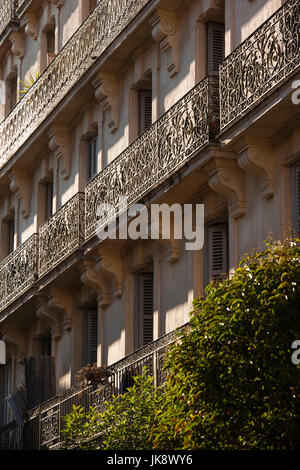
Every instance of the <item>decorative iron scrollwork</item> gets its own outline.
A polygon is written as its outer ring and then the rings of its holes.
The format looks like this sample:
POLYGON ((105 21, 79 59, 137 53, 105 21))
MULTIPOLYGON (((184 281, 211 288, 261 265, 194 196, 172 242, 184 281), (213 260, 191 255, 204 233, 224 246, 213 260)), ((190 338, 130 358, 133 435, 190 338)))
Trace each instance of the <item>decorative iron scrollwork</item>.
POLYGON ((300 4, 298 0, 288 0, 283 6, 223 61, 220 68, 220 93, 221 121, 220 126, 222 130, 235 120, 245 114, 249 108, 257 103, 272 89, 284 80, 288 75, 296 70, 300 63, 300 4))

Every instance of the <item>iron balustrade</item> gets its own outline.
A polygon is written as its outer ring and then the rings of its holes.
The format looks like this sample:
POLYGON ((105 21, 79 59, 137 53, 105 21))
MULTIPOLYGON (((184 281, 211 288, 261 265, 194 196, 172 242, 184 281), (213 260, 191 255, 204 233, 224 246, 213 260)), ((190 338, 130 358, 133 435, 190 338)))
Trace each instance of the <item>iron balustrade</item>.
POLYGON ((45 222, 41 226, 39 230, 39 276, 43 275, 53 268, 64 259, 81 246, 84 240, 84 193, 77 193, 45 222))
POLYGON ((15 22, 17 21, 16 12, 17 4, 17 0, 0 0, 0 38, 1 40, 1 36, 5 31, 12 21, 15 22))
MULTIPOLYGON (((145 193, 157 185, 198 152, 218 133, 219 128, 218 77, 206 77, 192 89, 137 139, 95 177, 86 187, 85 236, 87 240, 117 216, 120 211, 119 203, 122 197, 126 197, 127 207, 134 202, 139 200, 145 193)), ((126 208, 122 205, 122 210, 126 208)))
POLYGON ((101 412, 105 410, 106 402, 111 400, 112 396, 126 392, 127 388, 133 385, 133 377, 142 373, 144 367, 148 368, 147 372, 154 380, 154 386, 162 386, 166 378, 166 372, 164 368, 164 359, 168 348, 178 340, 183 333, 189 331, 189 325, 185 324, 176 330, 167 334, 155 341, 129 355, 117 362, 107 367, 108 379, 102 380, 98 386, 86 385, 82 382, 42 404, 29 412, 25 420, 23 429, 18 428, 17 422, 13 422, 0 429, 0 446, 8 445, 15 449, 20 448, 34 450, 49 448, 53 449, 60 448, 63 443, 63 436, 62 431, 65 424, 64 417, 72 411, 73 405, 82 407, 87 412, 91 406, 96 407, 101 412))
POLYGON ((242 43, 223 61, 220 67, 220 126, 221 132, 233 122, 247 113, 249 109, 257 104, 265 97, 268 92, 273 91, 298 69, 300 64, 300 0, 287 0, 281 8, 276 11, 273 15, 242 43))
POLYGON ((0 310, 2 310, 17 298, 21 296, 25 291, 35 283, 38 269, 38 234, 34 234, 15 250, 6 257, 0 264, 0 310))
POLYGON ((101 0, 94 10, 55 57, 49 65, 0 125, 0 168, 7 162, 53 110, 68 92, 73 88, 75 84, 85 73, 95 61, 95 57, 99 57, 150 0, 101 0))

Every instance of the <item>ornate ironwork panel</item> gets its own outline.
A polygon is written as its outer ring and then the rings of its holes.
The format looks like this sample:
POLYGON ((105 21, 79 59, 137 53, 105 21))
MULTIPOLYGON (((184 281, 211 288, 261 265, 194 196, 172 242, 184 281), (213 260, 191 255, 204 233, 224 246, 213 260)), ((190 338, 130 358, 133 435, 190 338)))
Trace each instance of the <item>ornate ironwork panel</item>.
MULTIPOLYGON (((126 392, 126 390, 132 383, 134 375, 141 373, 144 366, 148 368, 148 373, 155 378, 155 385, 161 385, 164 380, 163 363, 164 356, 168 347, 180 337, 180 333, 189 329, 189 325, 183 325, 181 328, 166 335, 151 343, 108 367, 109 378, 103 380, 98 386, 96 390, 94 386, 87 386, 82 382, 42 404, 36 408, 30 411, 28 419, 25 423, 25 432, 24 449, 57 448, 63 439, 62 430, 64 426, 64 418, 72 409, 73 404, 82 406, 86 412, 90 406, 96 406, 100 412, 105 409, 105 402, 109 401, 113 395, 126 392)), ((6 427, 0 430, 0 442, 6 440, 6 427)))
POLYGON ((169 175, 200 149, 209 142, 209 138, 218 131, 218 112, 216 112, 216 105, 218 90, 217 79, 213 77, 207 77, 179 101, 91 181, 86 188, 86 209, 85 234, 87 239, 103 228, 107 222, 115 218, 120 211, 121 198, 125 196, 128 206, 139 199, 148 191, 169 175))
POLYGON ((0 37, 12 20, 16 20, 15 12, 16 10, 17 4, 17 0, 0 0, 0 37))
POLYGON ((0 265, 0 310, 3 310, 7 305, 25 292, 35 282, 38 268, 38 235, 34 234, 1 262, 0 265))
POLYGON ((43 275, 55 266, 82 244, 84 237, 84 195, 81 193, 77 193, 41 226, 39 232, 39 275, 43 275))
MULTIPOLYGON (((92 13, 78 29, 52 61, 45 71, 17 104, 0 126, 0 167, 4 165, 38 127, 94 62, 96 57, 100 56, 111 43, 150 0, 102 0, 96 7, 92 13)), ((2 4, 7 3, 2 0, 2 4)))
POLYGON ((220 68, 220 97, 221 119, 220 125, 221 131, 235 120, 245 114, 249 108, 258 103, 269 91, 273 89, 299 67, 300 63, 300 5, 299 0, 288 0, 285 4, 224 60, 220 68))

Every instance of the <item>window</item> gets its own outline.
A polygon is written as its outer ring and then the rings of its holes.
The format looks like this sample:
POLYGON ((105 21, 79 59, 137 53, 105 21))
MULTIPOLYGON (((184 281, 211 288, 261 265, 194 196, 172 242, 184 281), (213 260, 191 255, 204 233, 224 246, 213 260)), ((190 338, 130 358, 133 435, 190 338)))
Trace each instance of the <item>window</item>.
POLYGON ((142 273, 137 275, 136 281, 136 326, 135 330, 136 334, 136 348, 142 347, 153 341, 153 273, 142 273))
POLYGON ((139 134, 141 134, 152 125, 152 91, 150 90, 139 90, 139 134))
POLYGON ((9 112, 13 109, 17 102, 17 76, 15 75, 7 81, 7 91, 8 109, 9 107, 8 112, 9 112))
POLYGON ((53 183, 46 183, 46 192, 45 205, 46 203, 45 212, 46 220, 52 216, 53 212, 53 183))
POLYGON ((85 345, 84 354, 84 363, 94 365, 92 364, 97 363, 98 336, 98 308, 89 308, 85 313, 84 320, 85 318, 84 329, 84 347, 85 345))
POLYGON ((300 163, 298 163, 293 169, 293 182, 292 186, 293 190, 292 198, 293 204, 293 222, 294 228, 298 235, 300 235, 300 163))
POLYGON ((11 414, 9 405, 7 399, 11 392, 11 363, 6 364, 8 365, 1 366, 0 371, 0 425, 4 426, 4 425, 9 423, 11 420, 11 414))
POLYGON ((217 280, 221 280, 227 276, 228 270, 228 233, 227 224, 217 224, 208 226, 207 231, 207 239, 208 247, 207 245, 208 255, 208 281, 209 283, 212 279, 217 280))
POLYGON ((52 341, 51 336, 50 334, 46 336, 41 338, 40 341, 40 356, 51 356, 52 354, 52 341))
POLYGON ((87 160, 87 176, 89 182, 97 173, 98 163, 98 140, 97 136, 95 136, 88 140, 88 146, 87 153, 88 151, 87 160))
POLYGON ((14 251, 14 246, 15 228, 15 224, 14 220, 8 220, 8 254, 14 251))
POLYGON ((55 25, 53 25, 53 27, 46 32, 46 46, 47 60, 47 64, 48 66, 55 56, 55 25))
POLYGON ((208 75, 219 75, 219 67, 220 63, 224 60, 225 48, 225 29, 223 24, 215 23, 208 23, 207 26, 207 71, 208 75))

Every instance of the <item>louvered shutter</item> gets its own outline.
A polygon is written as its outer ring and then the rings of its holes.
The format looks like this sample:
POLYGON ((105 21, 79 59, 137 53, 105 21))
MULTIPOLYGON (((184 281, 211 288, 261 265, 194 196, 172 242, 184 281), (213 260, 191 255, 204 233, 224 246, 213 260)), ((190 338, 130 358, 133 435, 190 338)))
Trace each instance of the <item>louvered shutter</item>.
POLYGON ((88 340, 88 363, 92 365, 92 364, 97 363, 97 359, 98 337, 98 310, 96 309, 89 309, 87 313, 88 314, 87 318, 88 322, 87 328, 88 340))
POLYGON ((51 336, 43 338, 40 341, 41 356, 51 356, 52 352, 51 351, 51 336))
POLYGON ((300 165, 295 168, 295 191, 296 205, 295 203, 296 209, 296 221, 295 219, 296 225, 296 229, 299 236, 300 234, 300 165))
POLYGON ((46 219, 48 219, 53 213, 53 183, 47 183, 46 186, 46 219))
POLYGON ((139 280, 139 285, 140 289, 139 294, 139 325, 140 329, 139 334, 139 345, 140 347, 144 346, 153 341, 153 273, 145 273, 140 275, 139 280))
POLYGON ((152 91, 150 90, 140 90, 139 93, 139 133, 141 134, 152 125, 152 91))
POLYGON ((10 254, 13 250, 14 252, 14 241, 15 229, 15 225, 14 220, 9 220, 8 223, 8 251, 10 254))
POLYGON ((220 280, 226 275, 228 270, 227 261, 227 224, 220 224, 208 227, 208 267, 209 281, 212 279, 216 280, 220 280))
POLYGON ((10 408, 7 399, 11 392, 11 363, 9 363, 1 369, 0 382, 0 424, 4 425, 10 422, 11 418, 10 408))
POLYGON ((219 67, 220 63, 224 60, 225 48, 225 29, 223 24, 215 23, 207 23, 207 63, 208 75, 219 75, 219 67))
POLYGON ((88 173, 88 181, 92 179, 97 173, 97 152, 98 154, 97 146, 98 148, 97 139, 98 141, 97 136, 95 136, 88 141, 88 169, 87 167, 88 173))

